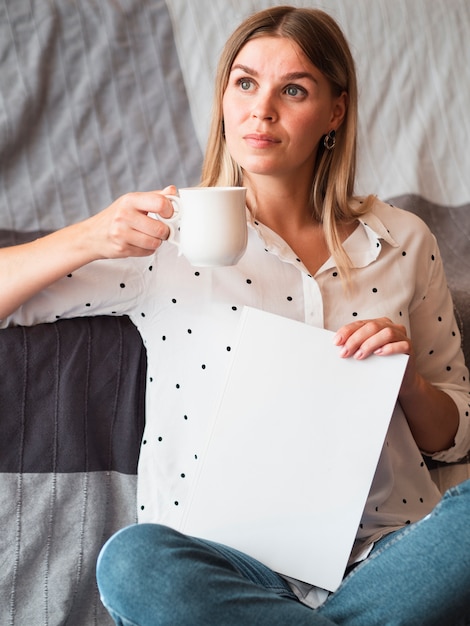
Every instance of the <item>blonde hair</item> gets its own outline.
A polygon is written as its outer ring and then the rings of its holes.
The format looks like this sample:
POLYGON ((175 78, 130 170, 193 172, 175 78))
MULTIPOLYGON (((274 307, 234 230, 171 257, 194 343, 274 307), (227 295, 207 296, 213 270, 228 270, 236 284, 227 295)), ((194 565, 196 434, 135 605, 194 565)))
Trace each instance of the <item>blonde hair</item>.
POLYGON ((369 198, 357 208, 352 207, 356 165, 357 99, 357 87, 355 65, 347 42, 340 28, 331 16, 321 10, 278 6, 261 11, 246 19, 234 32, 228 40, 220 57, 216 77, 212 119, 202 173, 201 184, 205 186, 231 185, 236 186, 243 184, 243 171, 228 152, 223 129, 223 98, 233 63, 241 48, 250 40, 264 36, 288 38, 299 46, 311 63, 317 67, 329 81, 334 96, 347 93, 347 108, 343 122, 336 132, 336 144, 333 150, 327 150, 321 140, 312 177, 310 200, 313 217, 323 225, 326 240, 330 253, 334 255, 337 266, 342 274, 348 274, 351 263, 341 243, 338 225, 352 221, 369 209, 369 198))

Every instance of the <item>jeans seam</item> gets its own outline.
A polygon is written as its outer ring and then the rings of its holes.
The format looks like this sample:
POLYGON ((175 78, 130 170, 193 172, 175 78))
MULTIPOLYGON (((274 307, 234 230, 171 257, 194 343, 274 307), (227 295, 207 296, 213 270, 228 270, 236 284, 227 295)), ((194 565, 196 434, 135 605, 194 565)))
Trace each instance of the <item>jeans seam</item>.
MULTIPOLYGON (((248 581, 255 585, 257 585, 287 599, 292 599, 298 601, 298 599, 286 582, 286 586, 282 585, 265 584, 261 581, 255 581, 248 577, 244 571, 239 567, 236 564, 233 560, 229 559, 223 549, 219 549, 215 542, 206 542, 193 537, 198 542, 206 548, 210 548, 230 564, 238 574, 248 581)), ((273 569, 272 571, 275 575, 280 576, 273 569)), ((236 556, 235 552, 233 556, 236 556)))
POLYGON ((114 609, 113 609, 103 602, 103 600, 101 597, 101 601, 106 609, 113 619, 115 622, 117 618, 121 624, 125 624, 125 626, 141 626, 138 623, 131 620, 123 615, 119 612, 114 609))

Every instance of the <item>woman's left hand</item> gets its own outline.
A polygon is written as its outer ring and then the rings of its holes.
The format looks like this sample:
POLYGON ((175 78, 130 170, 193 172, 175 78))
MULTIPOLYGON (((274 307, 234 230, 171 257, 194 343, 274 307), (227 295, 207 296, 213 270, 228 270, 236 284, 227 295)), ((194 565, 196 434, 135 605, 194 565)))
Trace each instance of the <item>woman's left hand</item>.
POLYGON ((357 359, 363 359, 373 354, 379 355, 402 354, 412 355, 412 345, 404 326, 393 322, 388 318, 384 317, 375 319, 355 321, 342 327, 335 333, 334 344, 341 347, 340 356, 345 358, 350 357, 357 359))
POLYGON ((399 393, 399 399, 418 447, 430 454, 446 449, 453 444, 459 421, 458 409, 451 397, 423 378, 417 370, 411 341, 403 325, 397 324, 385 317, 376 319, 356 321, 342 327, 335 333, 334 342, 340 349, 339 355, 344 358, 351 357, 361 360, 373 354, 379 355, 406 354, 410 356, 399 393))

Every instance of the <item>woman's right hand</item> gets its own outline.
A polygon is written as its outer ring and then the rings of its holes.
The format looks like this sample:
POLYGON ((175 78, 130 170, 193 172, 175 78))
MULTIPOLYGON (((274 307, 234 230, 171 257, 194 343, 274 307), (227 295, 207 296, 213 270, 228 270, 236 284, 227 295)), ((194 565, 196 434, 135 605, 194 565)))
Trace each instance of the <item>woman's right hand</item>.
POLYGON ((120 197, 104 210, 81 223, 83 240, 88 241, 89 251, 92 257, 88 260, 104 258, 119 258, 133 256, 145 256, 153 253, 169 235, 169 227, 163 222, 148 215, 155 214, 169 219, 173 213, 172 204, 164 195, 173 195, 177 192, 175 186, 169 186, 160 192, 156 191, 129 193, 120 197))

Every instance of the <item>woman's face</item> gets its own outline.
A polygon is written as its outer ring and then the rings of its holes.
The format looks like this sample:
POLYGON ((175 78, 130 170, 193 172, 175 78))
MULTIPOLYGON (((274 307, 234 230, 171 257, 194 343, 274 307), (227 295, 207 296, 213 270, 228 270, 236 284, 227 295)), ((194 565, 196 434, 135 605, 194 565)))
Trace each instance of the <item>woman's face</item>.
POLYGON ((285 177, 292 182, 310 181, 320 139, 331 130, 339 127, 346 109, 346 94, 334 98, 328 80, 308 59, 297 44, 289 39, 266 36, 251 40, 240 50, 232 66, 227 87, 223 99, 223 110, 226 141, 231 157, 250 175, 285 177))

